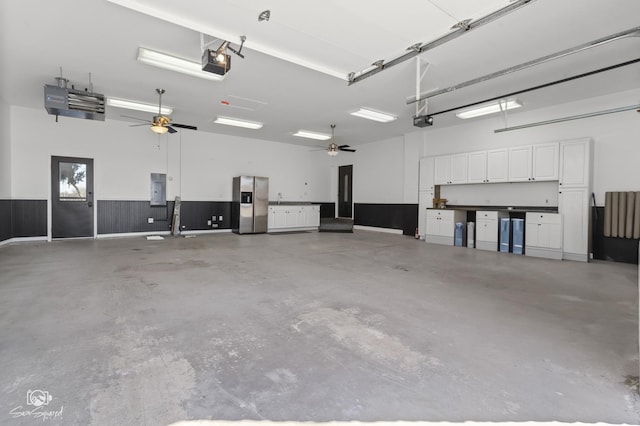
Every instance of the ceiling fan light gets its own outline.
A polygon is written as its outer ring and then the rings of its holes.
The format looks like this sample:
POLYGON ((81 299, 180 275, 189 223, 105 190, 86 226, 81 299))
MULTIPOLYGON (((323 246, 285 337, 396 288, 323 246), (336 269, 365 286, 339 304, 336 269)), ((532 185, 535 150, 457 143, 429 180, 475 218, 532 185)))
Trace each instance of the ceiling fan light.
POLYGON ((332 149, 328 150, 328 155, 334 157, 332 156, 337 156, 338 154, 338 150, 330 150, 332 149))
POLYGON ((467 119, 500 112, 504 110, 509 110, 518 108, 524 106, 519 100, 515 99, 510 99, 506 100, 502 100, 492 103, 483 105, 475 108, 469 109, 456 113, 456 116, 461 119, 467 119))
POLYGON ((155 133, 159 134, 163 134, 167 132, 168 130, 169 129, 165 126, 154 124, 155 125, 151 125, 151 130, 155 133))
POLYGON ((397 120, 397 116, 390 114, 365 108, 360 108, 359 110, 351 112, 350 114, 359 117, 375 121, 382 122, 389 122, 397 120))
POLYGON ((143 63, 165 69, 193 76, 205 79, 217 81, 221 81, 225 76, 217 74, 202 71, 202 64, 199 62, 195 62, 158 52, 141 47, 139 47, 137 60, 143 63))

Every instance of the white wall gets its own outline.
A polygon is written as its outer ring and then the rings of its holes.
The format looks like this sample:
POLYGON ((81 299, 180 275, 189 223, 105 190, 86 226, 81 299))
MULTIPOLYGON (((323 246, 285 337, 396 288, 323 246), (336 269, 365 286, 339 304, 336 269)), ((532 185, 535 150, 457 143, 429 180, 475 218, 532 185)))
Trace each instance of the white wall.
MULTIPOLYGON (((438 128, 436 116, 434 127, 425 131, 425 141, 424 154, 428 156, 554 141, 590 137, 594 140, 594 157, 593 186, 598 205, 603 205, 605 191, 640 190, 640 115, 634 111, 620 113, 495 134, 495 129, 504 127, 504 121, 499 115, 480 120, 474 120, 452 127, 438 128)), ((555 106, 551 108, 522 112, 508 116, 508 125, 512 126, 631 105, 640 104, 640 89, 555 106)))
POLYGON ((0 199, 7 199, 11 198, 11 150, 10 131, 11 127, 10 112, 10 106, 0 97, 0 199))
POLYGON ((331 201, 331 188, 326 176, 329 158, 326 154, 311 152, 308 148, 261 140, 227 136, 181 129, 177 134, 157 136, 145 126, 129 128, 129 123, 110 120, 103 122, 63 117, 56 123, 55 118, 44 111, 11 106, 12 192, 14 198, 48 199, 50 195, 50 156, 55 155, 94 158, 96 199, 149 200, 150 173, 167 173, 167 196, 169 200, 180 194, 183 200, 212 201, 231 201, 232 177, 241 174, 270 176, 270 200, 276 200, 280 191, 285 201, 331 201))

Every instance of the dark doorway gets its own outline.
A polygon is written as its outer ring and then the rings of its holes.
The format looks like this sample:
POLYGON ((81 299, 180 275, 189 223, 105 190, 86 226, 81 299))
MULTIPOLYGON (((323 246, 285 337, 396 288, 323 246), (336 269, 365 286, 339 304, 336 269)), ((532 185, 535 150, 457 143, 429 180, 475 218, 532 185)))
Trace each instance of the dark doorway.
POLYGON ((345 166, 339 166, 338 211, 338 217, 347 218, 352 218, 352 203, 353 199, 352 195, 353 167, 352 165, 347 165, 345 166))
POLYGON ((52 238, 89 237, 93 237, 93 225, 94 221, 93 204, 93 159, 52 156, 51 165, 51 177, 52 187, 51 191, 52 209, 52 238))

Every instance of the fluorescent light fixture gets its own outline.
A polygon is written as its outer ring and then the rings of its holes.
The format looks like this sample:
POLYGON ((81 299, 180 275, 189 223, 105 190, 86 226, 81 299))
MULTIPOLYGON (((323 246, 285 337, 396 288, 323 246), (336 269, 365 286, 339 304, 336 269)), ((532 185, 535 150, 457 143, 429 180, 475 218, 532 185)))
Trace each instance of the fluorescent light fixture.
POLYGON ((203 71, 202 70, 202 64, 199 62, 195 62, 158 52, 141 47, 139 47, 137 60, 146 64, 189 75, 205 79, 216 81, 223 80, 224 76, 203 71))
POLYGON ((352 112, 349 114, 356 116, 367 119, 380 122, 390 122, 396 120, 397 118, 396 116, 382 112, 373 110, 366 108, 361 108, 357 111, 352 112))
POLYGON ((302 137, 311 139, 320 140, 327 140, 331 139, 331 135, 304 130, 300 130, 293 134, 293 135, 298 137, 302 137))
MULTIPOLYGON (((134 110, 153 113, 158 113, 158 105, 151 104, 128 100, 108 97, 107 100, 107 105, 114 107, 134 110)), ((173 107, 162 106, 161 111, 160 110, 161 115, 170 115, 173 111, 173 107)))
POLYGON ((510 99, 508 100, 503 100, 497 101, 493 103, 484 105, 479 107, 466 110, 456 113, 456 116, 461 119, 467 119, 476 117, 500 112, 504 110, 508 110, 517 108, 522 107, 522 103, 516 99, 510 99))
POLYGON ((218 116, 214 123, 227 125, 246 128, 253 129, 259 129, 263 127, 263 123, 258 122, 254 122, 238 119, 226 117, 218 116))

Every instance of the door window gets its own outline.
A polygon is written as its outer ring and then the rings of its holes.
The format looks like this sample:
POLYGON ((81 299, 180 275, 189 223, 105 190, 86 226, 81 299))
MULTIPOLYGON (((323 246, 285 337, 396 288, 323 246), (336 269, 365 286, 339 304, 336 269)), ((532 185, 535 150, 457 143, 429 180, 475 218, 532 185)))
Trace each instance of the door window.
POLYGON ((86 189, 87 169, 87 165, 83 163, 59 162, 59 201, 87 201, 86 189))

